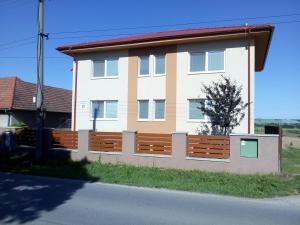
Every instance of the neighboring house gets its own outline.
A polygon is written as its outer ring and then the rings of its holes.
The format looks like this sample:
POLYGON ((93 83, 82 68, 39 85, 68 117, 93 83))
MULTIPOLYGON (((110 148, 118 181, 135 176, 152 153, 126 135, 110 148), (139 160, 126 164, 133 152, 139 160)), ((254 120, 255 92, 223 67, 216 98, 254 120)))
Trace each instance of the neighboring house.
MULTIPOLYGON (((6 127, 13 126, 17 124, 24 123, 29 127, 36 127, 36 111, 35 103, 33 103, 33 99, 36 94, 36 84, 23 81, 16 77, 5 77, 0 79, 0 127, 6 127)), ((44 86, 44 107, 46 112, 45 121, 45 127, 52 128, 68 128, 71 116, 71 110, 72 92, 69 90, 47 86, 44 86)))
POLYGON ((108 131, 136 130, 142 132, 150 132, 169 133, 177 131, 183 131, 195 134, 200 125, 209 121, 198 109, 198 101, 206 97, 201 92, 201 84, 208 84, 219 79, 222 74, 228 75, 243 86, 242 97, 245 102, 250 104, 245 113, 245 117, 239 126, 233 131, 237 133, 254 133, 254 108, 255 72, 263 70, 265 63, 274 27, 270 25, 253 25, 251 26, 241 26, 210 28, 193 29, 161 32, 135 36, 57 47, 58 51, 74 57, 73 70, 73 129, 92 129, 108 131))

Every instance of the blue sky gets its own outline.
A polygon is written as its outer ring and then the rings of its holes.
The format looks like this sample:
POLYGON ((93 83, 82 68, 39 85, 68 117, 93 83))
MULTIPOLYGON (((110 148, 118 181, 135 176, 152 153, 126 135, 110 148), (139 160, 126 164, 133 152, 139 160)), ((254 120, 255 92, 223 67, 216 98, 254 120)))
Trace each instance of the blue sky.
MULTIPOLYGON (((276 26, 264 71, 256 73, 255 92, 256 90, 255 114, 257 118, 300 118, 300 74, 297 66, 300 65, 300 0, 268 1, 264 0, 238 1, 227 0, 223 1, 178 0, 140 1, 129 0, 125 1, 73 0, 45 0, 45 32, 50 34, 49 40, 45 41, 45 84, 71 89, 71 75, 72 59, 57 52, 55 48, 61 45, 104 39, 125 35, 165 30, 169 30, 196 27, 208 27, 217 26, 265 23, 272 23, 276 26), (137 28, 135 27, 148 26, 147 28, 137 28), (172 26, 160 26, 162 25, 174 25, 172 26)), ((0 0, 0 77, 9 76, 18 76, 26 81, 35 82, 36 78, 36 38, 37 0, 0 0)))

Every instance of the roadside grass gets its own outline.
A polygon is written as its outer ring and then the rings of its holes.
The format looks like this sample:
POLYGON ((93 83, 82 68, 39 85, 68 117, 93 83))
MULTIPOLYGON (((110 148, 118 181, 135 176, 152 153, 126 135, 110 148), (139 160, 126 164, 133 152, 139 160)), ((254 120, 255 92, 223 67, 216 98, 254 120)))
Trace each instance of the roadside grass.
POLYGON ((300 149, 294 148, 283 149, 282 166, 282 171, 283 173, 287 173, 298 174, 300 177, 300 149))
MULTIPOLYGON (((287 174, 277 175, 238 175, 226 173, 219 173, 199 171, 187 171, 171 169, 167 169, 140 167, 121 165, 104 164, 100 162, 89 162, 85 161, 75 162, 62 160, 48 161, 41 164, 34 163, 29 155, 23 154, 15 156, 8 155, 0 157, 0 171, 12 172, 36 175, 75 179, 80 179, 90 181, 98 181, 107 183, 122 184, 137 186, 172 189, 197 192, 221 194, 228 195, 255 198, 282 196, 293 194, 300 193, 300 176, 291 176, 287 174)), ((284 167, 286 171, 289 171, 288 167, 284 167)))

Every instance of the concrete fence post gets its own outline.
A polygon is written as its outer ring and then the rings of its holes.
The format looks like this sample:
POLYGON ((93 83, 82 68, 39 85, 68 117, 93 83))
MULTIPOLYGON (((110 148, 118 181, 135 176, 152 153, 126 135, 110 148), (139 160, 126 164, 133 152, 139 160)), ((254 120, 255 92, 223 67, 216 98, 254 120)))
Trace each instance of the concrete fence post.
POLYGON ((174 132, 172 135, 172 158, 175 164, 177 164, 184 161, 186 157, 187 141, 187 133, 185 132, 174 132))
POLYGON ((138 132, 134 131, 127 130, 122 132, 122 156, 124 159, 128 159, 132 158, 133 155, 136 151, 136 133, 138 132))
POLYGON ((76 157, 73 157, 77 160, 88 159, 90 136, 90 130, 79 130, 78 133, 78 153, 72 155, 76 155, 76 157))

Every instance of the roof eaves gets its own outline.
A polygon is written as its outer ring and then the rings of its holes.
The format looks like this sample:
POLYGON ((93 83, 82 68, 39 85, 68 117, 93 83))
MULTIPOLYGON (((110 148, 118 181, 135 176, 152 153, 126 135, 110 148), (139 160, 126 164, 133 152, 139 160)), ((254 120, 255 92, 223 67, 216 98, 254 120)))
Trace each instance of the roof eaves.
POLYGON ((267 57, 269 52, 270 46, 273 36, 273 34, 275 29, 272 25, 270 32, 269 38, 268 39, 267 48, 265 53, 263 65, 261 69, 261 71, 264 70, 264 69, 266 62, 267 57))
POLYGON ((127 44, 138 44, 144 42, 159 41, 182 38, 196 37, 220 35, 232 34, 242 32, 246 29, 251 29, 257 31, 272 29, 272 25, 266 24, 260 25, 241 26, 225 27, 208 28, 198 29, 193 29, 173 31, 153 33, 135 36, 121 38, 109 39, 107 40, 90 42, 77 44, 61 46, 55 49, 62 52, 90 48, 95 48, 105 46, 107 47, 116 45, 127 44))

